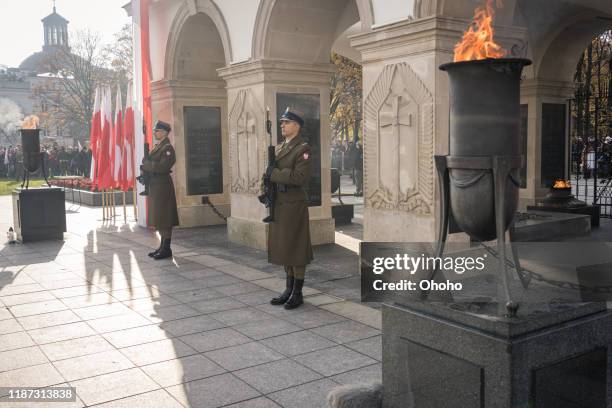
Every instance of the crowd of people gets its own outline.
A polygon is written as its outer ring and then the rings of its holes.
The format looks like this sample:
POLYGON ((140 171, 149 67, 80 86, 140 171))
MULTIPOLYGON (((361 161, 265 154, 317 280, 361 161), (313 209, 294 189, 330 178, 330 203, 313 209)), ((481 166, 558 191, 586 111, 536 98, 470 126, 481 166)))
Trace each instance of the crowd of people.
POLYGON ((599 178, 606 179, 612 178, 612 136, 607 136, 605 139, 596 144, 594 137, 590 137, 587 144, 580 137, 574 137, 572 145, 572 173, 580 174, 585 179, 589 179, 594 176, 595 169, 597 168, 597 175, 599 178))
POLYGON ((356 196, 363 196, 363 149, 360 142, 350 142, 346 141, 343 143, 337 140, 332 146, 331 152, 332 156, 332 168, 336 168, 343 174, 348 173, 356 187, 356 196))
MULTIPOLYGON (((89 173, 91 164, 91 150, 85 147, 79 148, 68 148, 54 144, 49 146, 41 145, 41 150, 44 154, 45 166, 48 177, 58 176, 75 175, 89 177, 89 173)), ((5 178, 17 180, 23 178, 23 154, 21 145, 16 146, 0 147, 0 178, 5 178)), ((31 177, 43 177, 40 168, 31 177)))

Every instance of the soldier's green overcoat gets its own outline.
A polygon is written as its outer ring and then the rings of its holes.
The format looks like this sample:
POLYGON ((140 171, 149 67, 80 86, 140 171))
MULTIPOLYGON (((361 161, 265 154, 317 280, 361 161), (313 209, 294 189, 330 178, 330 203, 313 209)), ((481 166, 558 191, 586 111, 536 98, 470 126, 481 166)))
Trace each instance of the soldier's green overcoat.
POLYGON ((143 165, 143 170, 152 173, 149 186, 148 215, 147 225, 159 228, 166 228, 179 225, 175 191, 172 179, 170 175, 171 169, 176 161, 175 151, 167 137, 161 141, 152 149, 148 160, 144 160, 143 165))
POLYGON ((289 186, 289 192, 277 192, 275 207, 275 221, 269 224, 268 245, 268 261, 274 264, 296 266, 307 265, 313 258, 309 227, 309 221, 307 189, 312 173, 312 157, 310 157, 310 146, 298 135, 288 143, 278 146, 276 153, 277 165, 271 174, 271 181, 289 186))

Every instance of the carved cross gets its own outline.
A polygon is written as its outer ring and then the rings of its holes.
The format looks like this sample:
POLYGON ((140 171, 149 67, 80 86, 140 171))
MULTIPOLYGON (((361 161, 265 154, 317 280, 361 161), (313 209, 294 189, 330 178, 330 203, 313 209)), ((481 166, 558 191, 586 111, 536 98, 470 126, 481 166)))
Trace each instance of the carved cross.
POLYGON ((237 122, 237 135, 247 137, 255 132, 255 119, 246 113, 245 112, 237 122))
POLYGON ((397 134, 399 134, 400 126, 412 127, 412 114, 409 114, 406 119, 407 119, 407 123, 402 123, 400 120, 400 109, 410 104, 410 101, 406 100, 400 95, 396 95, 391 101, 391 109, 381 110, 379 117, 380 125, 381 128, 385 128, 392 127, 397 134))

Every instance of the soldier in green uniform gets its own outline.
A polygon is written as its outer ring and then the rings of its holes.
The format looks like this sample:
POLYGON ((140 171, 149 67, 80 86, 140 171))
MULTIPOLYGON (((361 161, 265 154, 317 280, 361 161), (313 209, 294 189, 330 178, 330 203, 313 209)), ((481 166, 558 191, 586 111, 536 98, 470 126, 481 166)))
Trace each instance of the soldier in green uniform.
POLYGON ((147 254, 157 260, 172 257, 171 244, 172 228, 179 224, 175 191, 172 179, 170 175, 171 169, 176 161, 175 151, 168 138, 171 128, 168 123, 158 121, 154 129, 154 136, 158 143, 151 151, 148 159, 144 159, 140 170, 149 172, 151 176, 149 187, 148 214, 147 224, 156 228, 160 234, 161 240, 159 248, 147 254))
POLYGON ((282 135, 284 139, 283 143, 276 147, 276 165, 267 167, 266 174, 277 187, 274 215, 274 222, 270 223, 268 238, 268 262, 283 265, 286 273, 286 289, 281 295, 270 300, 273 305, 283 305, 287 309, 295 309, 303 303, 302 289, 304 284, 306 266, 313 258, 309 227, 308 196, 306 191, 311 177, 312 169, 312 160, 310 156, 310 147, 299 135, 300 131, 304 124, 304 120, 298 113, 288 108, 280 118, 282 135))

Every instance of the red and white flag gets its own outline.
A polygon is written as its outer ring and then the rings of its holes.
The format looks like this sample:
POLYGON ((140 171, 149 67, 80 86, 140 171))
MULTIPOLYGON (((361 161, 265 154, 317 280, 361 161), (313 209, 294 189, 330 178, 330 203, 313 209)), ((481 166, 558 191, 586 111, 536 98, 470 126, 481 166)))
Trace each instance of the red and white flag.
POLYGON ((101 127, 98 160, 97 164, 98 174, 98 186, 102 189, 109 189, 111 186, 111 172, 112 160, 111 151, 112 153, 111 133, 112 121, 110 88, 106 87, 102 92, 101 103, 101 127))
POLYGON ((94 107, 92 115, 92 119, 90 133, 90 148, 92 152, 92 157, 90 171, 90 178, 92 181, 92 188, 97 186, 98 179, 97 174, 97 168, 96 164, 98 161, 98 147, 101 124, 101 115, 100 110, 101 100, 99 87, 97 87, 95 91, 94 107))
MULTIPOLYGON (((150 83, 151 79, 151 69, 149 39, 149 6, 150 0, 132 0, 133 36, 134 58, 133 85, 134 116, 135 156, 135 162, 140 163, 144 155, 144 142, 151 144, 152 138, 151 126, 152 122, 151 95, 150 83), (147 129, 143 133, 143 127, 147 129)), ((147 226, 147 200, 137 195, 138 211, 138 225, 147 226)), ((142 185, 137 184, 138 191, 142 191, 142 185)))
POLYGON ((124 181, 123 192, 135 187, 134 186, 135 171, 134 144, 134 113, 132 101, 133 96, 132 93, 132 84, 128 84, 126 99, 126 106, 124 118, 124 139, 125 143, 123 153, 124 151, 122 162, 124 164, 123 168, 124 172, 123 177, 124 181))
POLYGON ((124 185, 123 170, 124 165, 123 160, 124 140, 122 104, 120 86, 117 86, 117 92, 116 97, 114 130, 113 134, 114 144, 113 167, 113 186, 122 189, 124 185))

